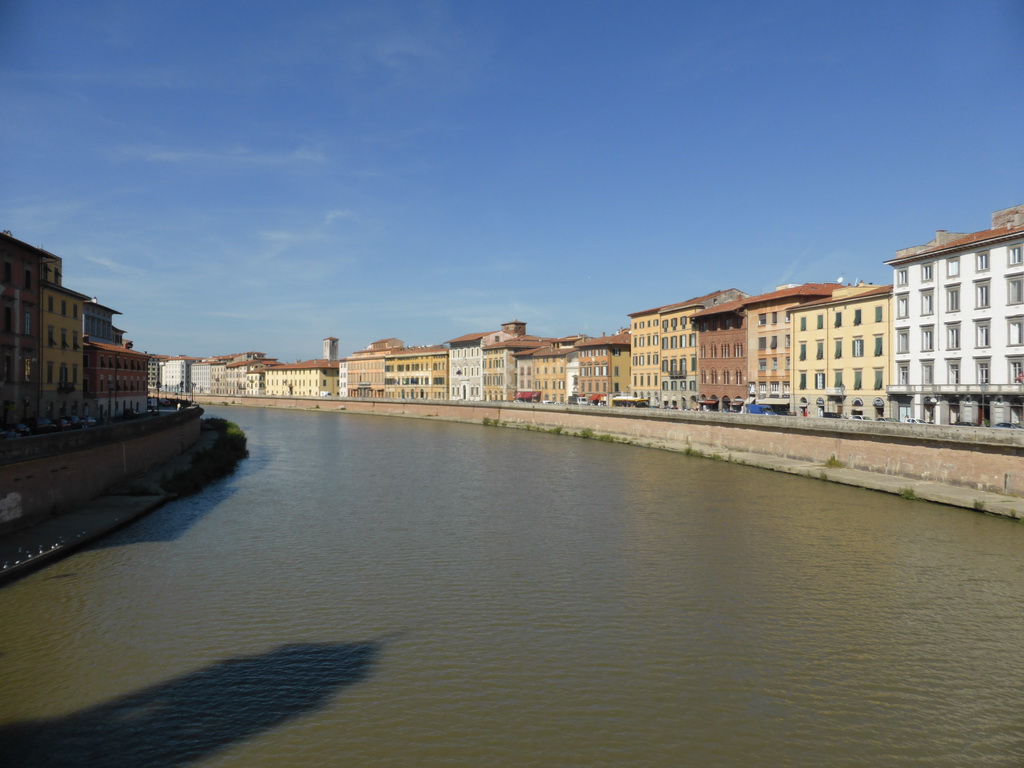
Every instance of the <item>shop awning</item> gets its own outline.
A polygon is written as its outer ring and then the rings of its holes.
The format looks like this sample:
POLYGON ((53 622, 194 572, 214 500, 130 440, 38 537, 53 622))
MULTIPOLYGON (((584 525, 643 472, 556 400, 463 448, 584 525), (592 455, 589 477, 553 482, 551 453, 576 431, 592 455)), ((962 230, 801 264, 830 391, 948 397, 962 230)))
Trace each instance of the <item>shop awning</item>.
POLYGON ((539 392, 525 391, 517 394, 515 400, 529 400, 538 399, 541 393, 539 392))
POLYGON ((592 402, 597 402, 603 400, 606 396, 603 394, 593 394, 588 398, 592 402))

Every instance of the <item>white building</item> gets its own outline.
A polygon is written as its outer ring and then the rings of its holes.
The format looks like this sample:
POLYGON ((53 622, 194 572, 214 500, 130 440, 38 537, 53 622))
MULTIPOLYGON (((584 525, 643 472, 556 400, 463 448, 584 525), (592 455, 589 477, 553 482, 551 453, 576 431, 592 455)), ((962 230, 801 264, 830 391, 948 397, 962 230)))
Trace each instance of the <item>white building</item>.
POLYGON ((338 364, 339 368, 339 392, 341 397, 345 397, 348 396, 348 358, 339 360, 338 364))
POLYGON ((93 341, 111 344, 121 344, 120 332, 113 326, 113 316, 121 313, 116 310, 102 305, 94 298, 91 302, 84 302, 82 307, 83 323, 83 333, 93 341))
POLYGON ((968 234, 941 231, 927 244, 897 251, 896 258, 886 262, 894 268, 893 306, 894 322, 894 382, 888 388, 894 414, 901 418, 914 417, 941 424, 968 422, 974 424, 1024 421, 1024 204, 993 213, 991 229, 968 234))
POLYGON ((186 397, 191 392, 191 370, 194 358, 182 356, 169 358, 161 361, 159 379, 161 392, 165 394, 186 397))
POLYGON ((190 368, 190 385, 192 393, 207 395, 211 393, 212 371, 212 366, 215 360, 211 358, 201 359, 193 362, 190 368))
POLYGON ((461 400, 480 401, 484 399, 483 376, 483 345, 500 342, 525 335, 526 323, 517 320, 502 324, 501 330, 468 334, 446 342, 449 347, 449 388, 451 400, 461 400))

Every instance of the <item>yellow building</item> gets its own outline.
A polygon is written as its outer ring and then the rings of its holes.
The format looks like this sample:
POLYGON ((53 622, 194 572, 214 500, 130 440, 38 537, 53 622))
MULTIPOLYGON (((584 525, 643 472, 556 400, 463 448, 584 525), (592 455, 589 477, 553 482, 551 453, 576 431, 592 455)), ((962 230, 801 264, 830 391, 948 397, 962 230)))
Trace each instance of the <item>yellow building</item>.
POLYGON ((574 347, 560 347, 546 346, 535 349, 532 355, 533 379, 532 383, 534 391, 538 392, 537 398, 543 402, 567 403, 567 364, 570 356, 575 358, 578 354, 574 347))
POLYGON ((348 359, 348 397, 384 397, 385 389, 385 358, 392 351, 402 348, 403 342, 395 337, 370 343, 365 349, 356 351, 348 359))
POLYGON ((689 321, 694 312, 747 296, 737 289, 727 289, 691 299, 630 314, 631 368, 629 391, 635 396, 649 399, 651 407, 682 408, 697 408, 697 393, 698 339, 696 327, 689 321))
POLYGON ((48 254, 42 261, 40 329, 40 366, 41 376, 39 414, 51 418, 79 414, 82 407, 82 387, 84 380, 84 356, 81 336, 83 303, 90 300, 88 296, 65 288, 62 284, 62 259, 48 254))
POLYGON ((886 389, 891 379, 891 352, 889 345, 892 333, 891 297, 892 286, 860 285, 838 288, 830 298, 790 309, 794 358, 791 383, 795 415, 822 416, 827 413, 842 416, 859 416, 872 419, 892 416, 886 396, 886 389))
POLYGON ((516 399, 519 385, 517 359, 515 355, 520 352, 538 348, 547 344, 546 340, 531 336, 520 336, 483 344, 483 400, 488 401, 512 401, 516 399))
POLYGON ((795 307, 828 299, 841 287, 838 283, 807 283, 798 285, 781 286, 774 291, 747 298, 744 303, 747 319, 747 391, 746 404, 770 405, 775 413, 789 414, 792 407, 792 344, 791 313, 795 307))
POLYGON ((631 347, 629 333, 624 330, 617 334, 590 339, 580 342, 577 346, 579 354, 579 396, 583 397, 585 402, 606 404, 609 396, 630 391, 631 372, 629 360, 631 347))
POLYGON ((384 361, 384 397, 395 399, 441 400, 448 398, 448 349, 440 345, 392 349, 388 352, 384 361))
POLYGON ((281 364, 266 368, 264 374, 264 383, 265 391, 268 396, 335 397, 339 396, 338 377, 338 362, 322 359, 317 359, 290 364, 281 364))

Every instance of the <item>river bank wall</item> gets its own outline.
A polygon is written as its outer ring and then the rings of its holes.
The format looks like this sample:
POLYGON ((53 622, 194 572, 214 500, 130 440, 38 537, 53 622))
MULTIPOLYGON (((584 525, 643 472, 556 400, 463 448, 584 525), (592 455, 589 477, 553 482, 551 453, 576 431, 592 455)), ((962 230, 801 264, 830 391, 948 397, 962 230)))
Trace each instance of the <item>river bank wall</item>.
POLYGON ((1024 431, 811 418, 609 408, 589 406, 558 406, 498 402, 408 401, 395 400, 210 396, 196 399, 211 405, 242 405, 435 419, 569 433, 735 461, 738 454, 772 457, 820 465, 824 471, 843 468, 1015 497, 1024 497, 1024 431))
POLYGON ((196 407, 152 417, 85 430, 0 442, 0 536, 74 510, 110 490, 185 452, 199 438, 202 409, 196 407))

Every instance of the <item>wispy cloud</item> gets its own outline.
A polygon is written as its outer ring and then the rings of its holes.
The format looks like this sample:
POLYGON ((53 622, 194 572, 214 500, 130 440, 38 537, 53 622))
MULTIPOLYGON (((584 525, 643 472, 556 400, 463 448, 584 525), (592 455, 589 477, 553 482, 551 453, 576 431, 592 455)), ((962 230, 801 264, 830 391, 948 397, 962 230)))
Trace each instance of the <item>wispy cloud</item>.
POLYGON ((325 215, 323 223, 326 225, 331 223, 338 219, 353 219, 357 218, 356 214, 352 210, 336 210, 330 211, 325 215))
POLYGON ((118 275, 131 277, 132 276, 139 276, 143 274, 141 270, 120 263, 108 258, 97 256, 84 255, 83 258, 92 263, 101 266, 118 275))
POLYGON ((122 147, 114 152, 115 159, 125 160, 140 160, 153 163, 254 166, 275 167, 297 164, 321 164, 327 162, 327 157, 322 151, 309 148, 299 148, 284 152, 259 152, 243 146, 204 150, 151 147, 122 147))

